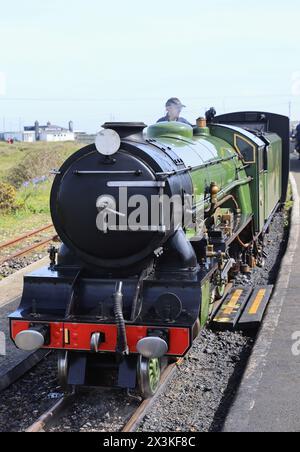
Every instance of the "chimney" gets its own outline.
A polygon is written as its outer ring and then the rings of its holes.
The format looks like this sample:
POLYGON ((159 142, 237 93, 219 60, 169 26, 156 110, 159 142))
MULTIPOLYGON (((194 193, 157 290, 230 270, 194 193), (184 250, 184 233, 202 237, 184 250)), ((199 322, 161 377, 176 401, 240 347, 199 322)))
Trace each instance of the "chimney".
POLYGON ((69 121, 69 130, 70 132, 74 132, 74 125, 73 121, 69 121))
POLYGON ((39 127, 39 123, 37 120, 35 123, 35 137, 36 141, 39 141, 40 136, 39 127))

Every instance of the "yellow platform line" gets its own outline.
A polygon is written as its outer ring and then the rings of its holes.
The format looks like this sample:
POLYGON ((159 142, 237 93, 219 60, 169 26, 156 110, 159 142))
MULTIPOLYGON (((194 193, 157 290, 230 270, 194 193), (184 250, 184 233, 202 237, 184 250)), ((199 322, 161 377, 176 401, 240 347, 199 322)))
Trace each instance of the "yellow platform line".
POLYGON ((243 293, 243 290, 236 290, 233 295, 230 301, 226 306, 223 311, 223 314, 228 315, 232 314, 232 313, 237 306, 240 299, 243 293))
POLYGON ((257 314, 259 308, 264 298, 266 293, 266 289, 260 289, 258 293, 250 309, 249 308, 249 313, 250 315, 254 315, 257 314))
POLYGON ((230 321, 227 316, 232 314, 233 312, 237 307, 239 301, 244 291, 240 289, 234 292, 230 300, 227 305, 224 306, 219 314, 215 319, 215 321, 223 322, 230 321), (226 316, 226 318, 223 317, 226 316))

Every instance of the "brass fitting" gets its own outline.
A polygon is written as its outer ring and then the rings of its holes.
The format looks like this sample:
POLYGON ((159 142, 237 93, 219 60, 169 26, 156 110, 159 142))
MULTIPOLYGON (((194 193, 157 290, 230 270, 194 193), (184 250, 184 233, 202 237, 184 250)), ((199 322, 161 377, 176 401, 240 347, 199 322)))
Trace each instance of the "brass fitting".
POLYGON ((220 190, 220 189, 217 184, 216 182, 212 182, 210 188, 210 193, 212 197, 216 197, 218 194, 220 190))
POLYGON ((210 258, 215 257, 216 255, 216 254, 214 250, 214 245, 208 245, 206 249, 206 256, 210 258))
POLYGON ((200 128, 206 128, 207 126, 207 122, 205 118, 201 117, 199 119, 198 117, 196 124, 197 122, 197 127, 200 128))

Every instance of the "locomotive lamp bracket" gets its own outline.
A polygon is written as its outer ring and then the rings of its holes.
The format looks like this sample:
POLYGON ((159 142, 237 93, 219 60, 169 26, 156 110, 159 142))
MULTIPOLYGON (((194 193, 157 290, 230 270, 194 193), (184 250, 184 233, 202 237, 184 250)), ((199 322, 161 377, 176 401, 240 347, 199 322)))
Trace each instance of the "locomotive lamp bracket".
POLYGON ((53 269, 56 265, 56 261, 57 255, 59 251, 55 246, 51 246, 48 250, 50 262, 50 268, 53 269))
POLYGON ((169 344, 169 331, 166 329, 149 329, 148 332, 148 337, 158 337, 161 339, 162 339, 169 344))
POLYGON ((102 163, 105 165, 109 165, 114 164, 117 162, 117 159, 115 158, 110 157, 112 156, 105 156, 102 163))

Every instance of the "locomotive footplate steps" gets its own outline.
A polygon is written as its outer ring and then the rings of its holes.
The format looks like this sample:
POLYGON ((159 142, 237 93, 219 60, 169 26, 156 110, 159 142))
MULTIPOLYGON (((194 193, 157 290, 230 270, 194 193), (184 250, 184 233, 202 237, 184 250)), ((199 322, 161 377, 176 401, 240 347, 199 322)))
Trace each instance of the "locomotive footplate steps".
POLYGON ((271 286, 259 287, 254 290, 248 303, 244 310, 243 314, 238 322, 237 329, 242 330, 253 329, 259 327, 262 321, 273 291, 274 286, 270 285, 271 286))
POLYGON ((211 325, 213 328, 225 330, 233 330, 236 326, 250 297, 253 289, 245 287, 234 287, 228 294, 220 308, 212 320, 211 325))

